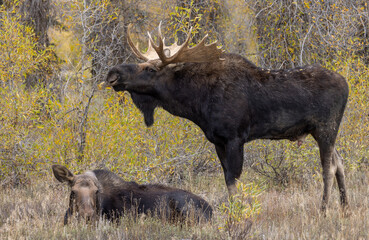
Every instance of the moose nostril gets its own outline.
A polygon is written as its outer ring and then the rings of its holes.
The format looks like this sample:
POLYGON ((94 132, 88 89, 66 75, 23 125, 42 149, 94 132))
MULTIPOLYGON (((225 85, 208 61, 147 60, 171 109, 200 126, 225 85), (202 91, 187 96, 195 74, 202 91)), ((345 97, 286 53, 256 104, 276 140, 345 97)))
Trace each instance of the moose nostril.
POLYGON ((85 212, 81 214, 81 217, 85 219, 90 219, 94 216, 94 212, 93 211, 89 212, 91 211, 87 212, 85 212))
POLYGON ((85 218, 89 218, 94 216, 95 212, 93 207, 92 206, 88 206, 84 205, 86 206, 82 206, 79 212, 81 216, 81 217, 85 218))
POLYGON ((112 86, 117 83, 118 79, 118 77, 116 76, 111 76, 111 77, 107 79, 108 84, 112 86))

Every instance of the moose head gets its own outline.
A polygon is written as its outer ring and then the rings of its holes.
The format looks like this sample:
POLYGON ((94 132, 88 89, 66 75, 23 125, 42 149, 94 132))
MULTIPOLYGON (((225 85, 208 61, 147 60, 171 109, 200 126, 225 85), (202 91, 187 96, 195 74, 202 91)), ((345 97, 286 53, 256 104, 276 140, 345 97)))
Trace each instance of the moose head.
POLYGON ((64 166, 60 165, 53 165, 52 168, 55 178, 62 183, 66 183, 70 186, 71 190, 69 202, 69 206, 64 219, 64 224, 68 224, 68 218, 75 213, 78 219, 84 219, 88 221, 95 219, 99 214, 100 203, 99 200, 100 196, 100 191, 101 187, 94 173, 89 171, 79 175, 75 175, 71 172, 64 166))
POLYGON ((126 90, 130 92, 134 102, 144 115, 144 119, 147 126, 151 126, 154 121, 154 109, 162 104, 155 97, 159 92, 164 91, 170 85, 175 88, 176 83, 172 81, 175 77, 180 75, 184 72, 182 68, 184 63, 202 63, 207 62, 220 61, 223 50, 217 47, 216 42, 206 45, 207 35, 195 46, 189 48, 192 28, 188 32, 187 37, 183 44, 179 45, 177 42, 169 46, 165 44, 165 40, 162 36, 160 23, 158 30, 158 40, 160 44, 156 45, 149 32, 148 34, 148 50, 144 53, 140 52, 138 44, 134 45, 131 36, 131 31, 132 25, 129 25, 127 32, 127 37, 129 45, 137 58, 146 62, 135 64, 125 64, 117 66, 111 69, 108 74, 106 80, 100 87, 111 86, 116 91, 122 91, 126 90))

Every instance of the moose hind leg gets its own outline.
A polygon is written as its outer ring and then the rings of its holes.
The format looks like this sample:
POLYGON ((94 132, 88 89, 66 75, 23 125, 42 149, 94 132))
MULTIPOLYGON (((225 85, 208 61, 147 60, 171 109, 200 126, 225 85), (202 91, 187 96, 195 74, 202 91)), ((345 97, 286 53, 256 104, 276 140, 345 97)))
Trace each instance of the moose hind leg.
POLYGON ((321 208, 322 212, 325 212, 330 196, 333 183, 334 176, 337 170, 337 166, 334 161, 333 157, 335 149, 334 148, 335 136, 330 138, 329 133, 325 132, 320 132, 318 133, 316 132, 312 134, 315 139, 318 143, 320 153, 321 163, 323 171, 322 170, 324 188, 323 192, 322 203, 321 208))
POLYGON ((337 182, 340 194, 340 201, 341 205, 343 208, 347 207, 348 203, 346 191, 345 182, 344 167, 343 163, 342 158, 337 151, 336 149, 333 154, 333 160, 336 166, 337 166, 336 175, 337 182))

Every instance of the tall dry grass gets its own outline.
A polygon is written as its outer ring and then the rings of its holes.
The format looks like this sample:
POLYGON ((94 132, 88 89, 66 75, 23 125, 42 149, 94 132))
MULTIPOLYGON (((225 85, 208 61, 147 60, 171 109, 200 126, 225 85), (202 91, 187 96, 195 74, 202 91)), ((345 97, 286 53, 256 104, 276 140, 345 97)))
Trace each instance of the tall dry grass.
MULTIPOLYGON (((271 189, 263 192, 260 198, 262 212, 258 217, 252 220, 252 227, 248 229, 249 220, 242 223, 238 227, 227 230, 224 224, 228 217, 218 208, 220 203, 226 201, 226 195, 221 172, 205 178, 198 176, 176 185, 179 187, 186 188, 191 185, 192 191, 202 196, 209 201, 214 208, 214 217, 211 223, 185 225, 165 223, 161 220, 153 218, 141 218, 135 221, 126 217, 118 224, 104 221, 89 225, 84 223, 73 222, 67 226, 63 226, 63 218, 68 202, 68 187, 59 183, 51 177, 34 181, 30 186, 12 189, 2 189, 0 196, 0 239, 7 239, 364 239, 369 239, 369 170, 351 172, 347 177, 347 183, 350 205, 349 215, 343 215, 339 205, 338 189, 334 188, 331 201, 328 209, 327 216, 323 216, 319 210, 322 191, 322 181, 311 180, 307 188, 300 185, 291 186, 283 190, 271 189)), ((241 181, 248 181, 245 176, 241 181)))
POLYGON ((255 234, 266 239, 368 239, 369 235, 369 171, 350 173, 347 177, 348 195, 350 207, 346 215, 340 208, 338 190, 336 186, 332 189, 332 196, 326 216, 321 213, 320 208, 323 185, 322 181, 311 181, 311 183, 307 188, 303 189, 299 187, 292 187, 280 192, 273 190, 268 191, 263 197, 262 203, 263 211, 259 218, 255 223, 255 234))

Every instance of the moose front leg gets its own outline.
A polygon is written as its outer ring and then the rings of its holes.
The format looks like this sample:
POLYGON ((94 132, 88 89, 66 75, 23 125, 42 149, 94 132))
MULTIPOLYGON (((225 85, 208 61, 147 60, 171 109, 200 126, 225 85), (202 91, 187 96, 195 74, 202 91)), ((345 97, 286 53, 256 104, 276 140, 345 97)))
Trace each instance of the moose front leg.
POLYGON ((239 178, 242 172, 243 160, 243 143, 239 139, 235 139, 227 142, 225 145, 217 144, 215 145, 216 151, 221 163, 224 173, 226 183, 228 190, 229 196, 233 196, 237 193, 237 189, 235 184, 237 179, 239 178))

